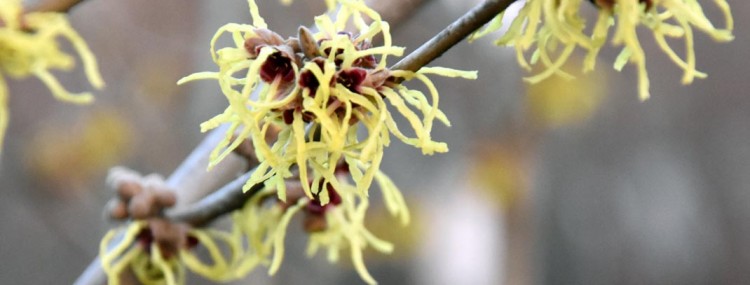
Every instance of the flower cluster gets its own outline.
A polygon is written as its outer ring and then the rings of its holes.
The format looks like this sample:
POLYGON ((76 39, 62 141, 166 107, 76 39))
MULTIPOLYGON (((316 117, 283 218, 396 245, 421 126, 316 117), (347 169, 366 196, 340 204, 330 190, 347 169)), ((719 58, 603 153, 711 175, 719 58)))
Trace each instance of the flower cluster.
MULTIPOLYGON (((111 230, 105 235, 100 244, 100 257, 102 266, 108 276, 109 284, 119 284, 122 273, 128 268, 142 284, 185 284, 185 275, 188 270, 213 281, 224 282, 240 279, 259 266, 267 266, 270 274, 277 273, 283 258, 286 229, 295 215, 304 215, 304 229, 311 234, 307 252, 311 257, 322 247, 327 249, 327 257, 332 262, 338 261, 341 250, 348 250, 353 264, 363 280, 370 284, 376 283, 365 267, 362 254, 364 249, 371 247, 380 252, 389 253, 393 250, 393 245, 374 236, 363 224, 369 201, 355 186, 347 182, 348 168, 341 164, 335 172, 341 188, 335 188, 329 184, 323 191, 330 197, 330 202, 323 205, 318 194, 312 199, 306 197, 299 183, 290 183, 287 202, 279 200, 275 188, 268 188, 254 195, 242 209, 233 213, 232 229, 228 231, 192 228, 185 224, 170 222, 157 216, 164 208, 174 205, 175 198, 172 192, 166 190, 163 180, 151 175, 142 177, 129 170, 115 168, 111 171, 110 182, 117 191, 119 197, 110 209, 111 217, 117 219, 137 219, 126 226, 111 230), (199 246, 205 248, 209 257, 199 257, 193 249, 199 246)), ((402 195, 388 177, 379 172, 375 176, 375 180, 382 192, 385 205, 391 214, 399 219, 402 225, 409 223, 409 213, 402 195)))
POLYGON ((213 281, 230 281, 242 276, 238 269, 241 259, 249 255, 242 244, 241 236, 238 231, 228 232, 210 229, 195 229, 184 223, 175 223, 160 216, 164 209, 173 206, 176 202, 176 195, 166 184, 163 178, 153 174, 144 177, 133 171, 120 167, 115 167, 110 172, 108 183, 117 191, 117 197, 111 201, 108 207, 110 218, 118 220, 135 219, 126 226, 110 230, 103 238, 100 244, 100 258, 101 264, 108 277, 108 284, 119 284, 124 270, 129 269, 142 284, 185 284, 185 272, 189 270, 213 281), (203 262, 208 258, 200 257, 192 250, 199 245, 207 250, 209 262, 203 262))
POLYGON ((98 70, 96 60, 84 41, 70 26, 64 14, 48 12, 35 12, 23 14, 22 0, 3 0, 0 4, 0 149, 2 149, 3 138, 8 122, 8 112, 7 108, 8 92, 5 77, 24 78, 33 75, 41 80, 49 89, 56 99, 77 104, 84 104, 92 101, 93 96, 88 92, 75 94, 65 90, 49 70, 71 70, 74 66, 74 58, 60 49, 56 40, 59 36, 68 39, 80 56, 83 63, 86 76, 93 86, 98 89, 104 85, 98 70))
MULTIPOLYGON (((277 272, 283 259, 286 228, 295 214, 304 215, 304 228, 310 235, 307 252, 312 257, 320 248, 326 248, 327 258, 331 263, 339 260, 341 250, 348 250, 350 258, 361 278, 369 284, 377 283, 365 268, 362 253, 368 246, 382 253, 390 253, 393 249, 393 245, 376 237, 364 227, 365 215, 369 205, 369 198, 348 181, 348 169, 343 163, 335 172, 339 187, 334 187, 329 184, 311 199, 306 197, 300 185, 290 186, 288 199, 285 203, 276 197, 277 189, 269 188, 255 195, 238 215, 235 225, 241 228, 253 250, 254 254, 245 260, 251 260, 253 265, 269 264, 269 275, 277 272), (329 204, 321 202, 322 192, 329 198, 329 204)), ((384 202, 391 215, 400 219, 401 226, 409 223, 409 212, 402 195, 391 180, 381 172, 375 174, 375 180, 383 194, 384 202)))
MULTIPOLYGON (((465 72, 442 68, 423 68, 416 72, 386 69, 387 56, 401 56, 404 48, 392 46, 388 23, 381 20, 379 15, 359 1, 343 1, 335 21, 326 15, 316 17, 315 22, 319 32, 313 34, 304 28, 300 29, 299 37, 286 39, 267 29, 267 25, 259 15, 254 1, 249 1, 254 21, 253 25, 227 24, 218 31, 211 43, 212 55, 220 70, 216 72, 201 72, 183 78, 178 83, 201 79, 216 79, 229 102, 229 107, 221 114, 203 123, 202 130, 206 131, 226 123, 231 125, 224 140, 212 153, 211 166, 221 161, 246 139, 252 140, 260 165, 246 185, 245 189, 262 182, 277 189, 280 200, 286 200, 285 180, 293 175, 295 165, 307 197, 311 198, 329 183, 339 188, 334 172, 340 161, 346 161, 352 177, 360 192, 366 193, 382 160, 383 148, 389 144, 391 135, 430 154, 448 151, 445 143, 433 141, 430 134, 434 121, 438 120, 449 126, 447 118, 438 108, 438 92, 426 74, 435 74, 453 77, 476 78, 476 72, 465 72), (389 81, 388 78, 419 79, 429 88, 429 99, 424 93, 389 81), (388 103, 409 121, 416 137, 410 137, 400 131, 389 109, 388 103), (215 51, 214 44, 225 31, 231 33, 236 46, 215 51), (266 136, 272 129, 279 129, 277 139, 270 144, 266 142, 266 136), (350 20, 358 28, 358 35, 344 31, 350 20), (382 34, 383 46, 372 46, 372 39, 382 34), (360 140, 358 132, 363 126, 368 134, 360 140), (370 25, 365 22, 364 16, 374 19, 370 25)), ((320 198, 324 205, 330 200, 323 190, 320 198)))
MULTIPOLYGON (((584 71, 593 71, 597 54, 607 40, 610 26, 616 26, 611 42, 623 48, 615 63, 615 69, 620 70, 628 63, 634 64, 638 70, 639 84, 638 90, 641 101, 649 98, 649 81, 646 69, 645 55, 636 32, 636 27, 643 26, 651 31, 657 44, 675 64, 684 70, 683 84, 689 84, 696 78, 705 78, 706 74, 697 70, 695 52, 693 46, 694 37, 693 30, 697 29, 707 34, 717 41, 732 41, 733 21, 728 3, 724 0, 714 1, 723 13, 726 21, 724 29, 715 28, 705 15, 697 0, 589 0, 598 8, 599 14, 590 34, 586 34, 587 26, 586 21, 580 14, 584 0, 527 0, 525 4, 502 37, 495 42, 499 45, 511 45, 515 47, 519 64, 527 70, 531 70, 531 64, 541 63, 546 69, 538 74, 524 79, 531 83, 538 82, 554 74, 570 78, 561 68, 577 46, 588 51, 584 64, 584 71), (679 56, 667 42, 667 38, 682 38, 685 43, 684 58, 679 56), (530 60, 526 59, 525 52, 530 49, 534 50, 530 60)), ((503 12, 483 30, 473 35, 473 40, 501 28, 504 15, 503 12)))
POLYGON ((447 116, 438 108, 439 95, 428 74, 475 79, 477 73, 437 67, 425 67, 415 72, 406 70, 392 70, 387 67, 388 57, 403 55, 404 48, 392 45, 389 24, 360 0, 338 0, 339 8, 334 19, 326 14, 315 18, 316 33, 301 27, 297 36, 285 39, 269 29, 253 0, 248 0, 254 24, 228 24, 219 29, 211 41, 211 54, 220 71, 195 73, 180 80, 178 84, 196 80, 209 79, 216 80, 229 103, 224 112, 200 125, 204 132, 226 123, 230 126, 224 139, 212 153, 209 167, 216 165, 246 141, 251 141, 256 158, 260 163, 245 185, 245 191, 264 182, 266 190, 252 200, 243 212, 246 217, 242 231, 249 239, 257 256, 245 266, 262 264, 268 254, 274 252, 269 272, 274 274, 280 265, 286 225, 295 213, 306 212, 307 227, 311 234, 310 253, 327 246, 329 260, 337 261, 339 249, 350 248, 352 260, 363 279, 369 283, 375 283, 362 264, 361 252, 368 244, 384 253, 391 250, 391 245, 376 238, 363 227, 364 215, 369 205, 368 192, 373 181, 378 183, 391 213, 408 223, 408 211, 401 195, 394 185, 380 170, 384 148, 389 145, 392 136, 429 154, 448 151, 447 144, 432 140, 431 131, 436 120, 450 126, 447 116), (222 35, 229 33, 235 45, 216 50, 215 45, 222 35), (403 133, 394 119, 393 113, 398 113, 408 121, 411 132, 403 133), (400 81, 408 82, 415 79, 427 87, 428 93, 406 87, 400 81), (269 207, 263 201, 270 196, 278 196, 278 202, 269 207), (382 42, 380 46, 372 45, 375 40, 382 42))

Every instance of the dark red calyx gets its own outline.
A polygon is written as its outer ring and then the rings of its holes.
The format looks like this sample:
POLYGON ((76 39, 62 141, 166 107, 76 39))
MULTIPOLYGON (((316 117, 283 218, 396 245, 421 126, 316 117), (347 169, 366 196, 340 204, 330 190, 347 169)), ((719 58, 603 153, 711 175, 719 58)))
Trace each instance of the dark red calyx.
POLYGON ((301 112, 302 114, 302 118, 303 122, 308 123, 314 120, 315 119, 315 115, 314 114, 307 111, 302 111, 300 107, 295 107, 297 108, 284 110, 281 115, 282 118, 285 124, 290 125, 293 123, 294 117, 294 113, 297 112, 301 112))
POLYGON ((186 241, 186 246, 189 250, 190 249, 197 247, 199 245, 199 241, 197 237, 190 235, 188 235, 186 241))
MULTIPOLYGON (((343 59, 339 58, 339 56, 343 54, 344 51, 341 49, 337 49, 334 58, 334 62, 336 66, 339 66, 343 63, 343 59)), ((330 56, 331 52, 331 48, 329 47, 324 49, 323 53, 326 58, 330 56)))
POLYGON ((349 173, 349 165, 347 162, 343 161, 339 163, 338 163, 336 167, 335 172, 337 174, 342 173, 344 174, 349 173))
MULTIPOLYGON (((298 83, 301 87, 310 89, 310 96, 314 98, 316 94, 317 90, 320 85, 318 78, 308 69, 301 70, 300 77, 298 83)), ((326 60, 321 57, 317 57, 313 59, 312 58, 312 62, 316 64, 323 72, 326 60)))
POLYGON ((292 64, 292 59, 284 55, 284 53, 277 51, 269 56, 266 60, 261 66, 260 75, 261 79, 266 82, 273 82, 279 76, 283 82, 288 82, 294 80, 294 70, 292 64))
POLYGON ((320 83, 317 78, 312 72, 308 70, 305 70, 300 73, 300 76, 298 82, 299 85, 304 88, 308 88, 310 91, 310 96, 314 98, 316 94, 317 90, 320 85, 320 83))
POLYGON ((359 92, 360 87, 367 77, 367 70, 360 68, 349 68, 351 69, 342 70, 337 73, 335 78, 337 83, 341 84, 348 89, 353 92, 359 92))
POLYGON ((144 228, 137 234, 135 239, 138 243, 138 244, 145 252, 150 253, 151 249, 151 245, 154 241, 154 237, 150 229, 148 228, 144 228))
MULTIPOLYGON (((377 60, 375 56, 373 55, 369 55, 367 56, 361 57, 355 60, 353 64, 354 66, 359 67, 371 69, 377 67, 377 60)), ((356 46, 357 50, 366 50, 370 48, 371 44, 368 40, 364 40, 361 42, 356 46)))
POLYGON ((377 67, 378 63, 377 64, 377 60, 374 55, 369 55, 367 56, 361 57, 355 60, 353 64, 353 66, 364 68, 368 68, 371 69, 377 67))
MULTIPOLYGON (((331 207, 339 205, 342 203, 342 198, 337 192, 331 184, 326 184, 326 190, 329 196, 329 203, 325 205, 322 204, 319 198, 319 194, 313 194, 313 199, 306 206, 305 210, 308 214, 317 215, 323 215, 331 207)), ((322 188, 324 183, 322 180, 320 183, 322 188)))

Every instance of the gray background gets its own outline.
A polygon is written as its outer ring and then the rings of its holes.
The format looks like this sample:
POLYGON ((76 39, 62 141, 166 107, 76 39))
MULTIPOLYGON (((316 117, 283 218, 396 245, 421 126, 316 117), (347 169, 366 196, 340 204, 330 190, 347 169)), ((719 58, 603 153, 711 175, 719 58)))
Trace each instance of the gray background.
MULTIPOLYGON (((520 81, 525 73, 517 67, 512 50, 493 47, 490 39, 461 44, 432 65, 479 70, 478 81, 435 79, 442 93, 441 107, 454 124, 451 128, 436 126, 433 137, 450 143, 450 153, 426 157, 417 150, 396 142, 387 150, 383 168, 406 194, 416 218, 409 231, 393 226, 395 221, 375 217, 374 229, 387 239, 396 240, 397 253, 390 257, 368 251, 366 262, 376 279, 385 284, 742 284, 750 280, 750 206, 750 106, 747 53, 750 24, 742 13, 750 9, 747 1, 731 1, 736 20, 736 41, 720 45, 697 32, 698 67, 710 76, 687 87, 680 84, 680 71, 657 49, 646 32, 642 36, 648 59, 652 99, 639 103, 633 67, 618 73, 609 68, 618 50, 608 47, 600 56, 597 73, 579 78, 597 87, 600 104, 574 122, 551 126, 541 124, 526 93, 532 90, 520 81), (496 199, 504 194, 512 199, 496 199)), ((107 85, 93 106, 81 107, 55 102, 37 80, 9 80, 11 123, 0 163, 0 284, 70 284, 97 253, 98 241, 111 225, 102 220, 101 209, 111 194, 103 187, 107 167, 120 163, 144 172, 169 173, 201 138, 197 124, 221 111, 225 103, 214 82, 200 82, 177 88, 173 82, 194 71, 214 70, 208 52, 208 41, 218 27, 227 22, 250 22, 245 0, 204 1, 148 0, 111 1, 91 0, 71 12, 71 21, 96 53, 107 85), (124 126, 115 128, 95 124, 104 117, 124 126), (102 135, 104 144, 82 138, 88 132, 102 135)), ((349 264, 330 265, 320 256, 310 260, 304 257, 305 240, 299 227, 292 226, 284 265, 277 277, 267 278, 264 269, 251 273, 252 284, 352 284, 360 280, 349 264)), ((393 26, 396 43, 412 50, 472 6, 475 1, 433 0, 405 22, 393 26)), ((284 36, 293 33, 298 25, 311 23, 313 15, 323 10, 321 3, 300 0, 288 9, 270 1, 258 1, 269 25, 284 36)), ((59 74, 68 90, 90 89, 79 71, 59 74)), ((710 1, 702 1, 718 26, 723 22, 710 1)), ((562 96, 577 90, 567 85, 551 88, 562 96)), ((375 204, 371 214, 375 216, 384 212, 375 204)), ((196 278, 190 284, 206 283, 196 278)))

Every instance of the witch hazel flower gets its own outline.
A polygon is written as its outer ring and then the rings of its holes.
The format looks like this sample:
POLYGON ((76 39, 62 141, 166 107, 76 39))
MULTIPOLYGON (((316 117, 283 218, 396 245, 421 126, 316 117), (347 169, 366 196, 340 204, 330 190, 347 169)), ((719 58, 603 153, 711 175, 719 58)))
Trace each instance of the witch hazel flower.
POLYGON ((142 284, 160 284, 173 285, 186 284, 186 272, 190 271, 207 279, 219 282, 226 282, 236 280, 246 275, 247 270, 243 270, 243 261, 249 254, 238 229, 228 232, 216 230, 191 228, 184 224, 176 224, 163 219, 154 218, 147 220, 136 220, 123 227, 111 230, 103 238, 100 245, 100 261, 108 279, 108 284, 119 284, 123 274, 128 268, 142 284), (208 258, 194 251, 200 246, 208 252, 208 258))
MULTIPOLYGON (((286 201, 279 200, 276 196, 276 189, 268 188, 252 197, 242 210, 235 215, 235 227, 240 228, 252 249, 242 262, 245 270, 264 265, 268 267, 269 274, 274 275, 280 268, 283 260, 286 231, 293 217, 299 215, 303 216, 303 228, 309 235, 307 254, 311 257, 324 248, 328 260, 333 263, 340 260, 342 250, 347 253, 359 275, 368 285, 377 283, 368 271, 364 263, 363 252, 367 247, 383 253, 393 252, 393 244, 375 237, 364 225, 364 221, 369 202, 367 195, 359 191, 355 185, 349 183, 347 166, 342 163, 337 169, 338 188, 328 184, 311 198, 306 197, 299 183, 288 186, 289 194, 286 201), (329 202, 324 204, 321 200, 322 192, 328 197, 329 202)), ((389 178, 381 172, 377 172, 375 180, 382 192, 385 204, 391 215, 399 219, 401 226, 409 224, 409 212, 404 199, 400 192, 389 178)))
POLYGON ((191 227, 187 224, 170 221, 160 216, 164 209, 173 206, 177 202, 173 191, 168 189, 163 178, 155 175, 142 176, 128 169, 117 167, 110 171, 108 182, 117 192, 117 198, 110 203, 109 212, 110 218, 118 220, 133 220, 127 225, 113 229, 107 232, 101 241, 99 258, 108 280, 108 284, 120 284, 123 273, 129 270, 141 284, 158 284, 177 285, 186 283, 186 272, 190 271, 210 280, 222 282, 235 280, 243 276, 240 265, 243 258, 248 255, 248 247, 243 244, 240 231, 236 228, 229 232, 211 229, 200 229, 191 227), (208 256, 199 256, 194 250, 200 246, 207 252, 208 256))
POLYGON ((380 168, 384 150, 393 137, 417 148, 427 155, 449 151, 446 143, 432 140, 431 131, 436 120, 450 126, 447 116, 438 108, 439 94, 429 75, 475 79, 477 73, 438 67, 425 67, 417 71, 393 70, 387 67, 389 58, 403 55, 404 48, 393 45, 388 23, 361 1, 340 0, 335 19, 328 15, 315 17, 315 32, 301 27, 295 37, 284 38, 268 28, 254 1, 249 2, 253 25, 231 23, 220 28, 211 41, 211 53, 219 71, 192 74, 180 80, 177 84, 204 79, 216 80, 229 104, 225 111, 200 125, 204 132, 224 124, 229 125, 225 138, 212 152, 209 168, 214 166, 244 143, 251 140, 258 164, 244 187, 245 191, 263 182, 265 189, 254 195, 234 221, 251 247, 239 265, 243 272, 266 264, 271 274, 278 271, 283 257, 286 229, 294 215, 305 215, 305 227, 310 233, 310 254, 326 247, 330 261, 338 260, 339 251, 347 249, 360 276, 368 283, 376 283, 364 266, 362 251, 369 246, 385 253, 392 251, 392 245, 373 236, 364 226, 364 217, 369 204, 368 192, 373 182, 378 183, 390 213, 408 224, 408 211, 402 195, 380 168), (230 34, 235 45, 216 50, 215 43, 224 34, 230 34), (394 113, 404 117, 410 131, 404 133, 394 118, 394 113), (420 82, 427 88, 427 93, 405 86, 412 81, 420 82))
POLYGON ((23 79, 33 75, 44 83, 56 99, 76 104, 87 104, 93 100, 92 94, 87 92, 81 93, 71 93, 64 88, 51 72, 51 70, 71 70, 75 65, 74 58, 60 49, 57 39, 62 38, 69 40, 73 47, 79 55, 83 64, 85 73, 91 85, 97 89, 101 89, 104 85, 99 72, 95 58, 84 41, 70 25, 65 15, 61 13, 51 12, 36 12, 24 13, 21 0, 2 0, 0 4, 0 150, 2 149, 3 139, 8 123, 9 111, 7 105, 9 93, 5 78, 23 79))
MULTIPOLYGON (((540 64, 545 68, 541 73, 525 78, 528 83, 535 83, 554 75, 573 78, 561 68, 577 47, 582 48, 588 52, 584 62, 584 71, 594 70, 597 55, 609 37, 610 27, 614 26, 614 33, 610 40, 616 46, 621 46, 622 50, 614 64, 615 69, 619 71, 630 62, 637 68, 639 81, 638 88, 639 98, 646 101, 650 96, 645 54, 636 31, 640 25, 649 29, 659 47, 678 66, 684 70, 682 84, 689 84, 696 78, 706 78, 706 74, 697 70, 694 43, 694 31, 698 30, 708 35, 716 41, 725 42, 732 40, 733 19, 728 3, 724 0, 714 0, 715 5, 723 12, 725 20, 724 28, 716 28, 703 12, 701 4, 695 0, 527 0, 502 37, 497 40, 496 44, 504 46, 514 46, 519 64, 529 71, 533 64, 540 64), (594 5, 598 10, 598 16, 593 26, 588 26, 585 18, 580 15, 580 11, 584 5, 594 5), (682 39, 686 47, 682 58, 667 42, 668 38, 682 39), (532 49, 531 58, 527 60, 525 53, 532 49)), ((484 29, 474 34, 472 39, 477 39, 501 28, 503 19, 506 15, 502 12, 484 29)))
MULTIPOLYGON (((230 104, 224 112, 202 124, 203 132, 223 124, 230 124, 226 139, 219 144, 212 154, 210 167, 219 162, 247 139, 251 140, 260 164, 245 186, 245 190, 259 183, 275 188, 281 201, 286 199, 286 179, 298 174, 299 178, 308 199, 318 194, 320 183, 340 188, 334 176, 336 165, 343 160, 349 165, 351 176, 360 192, 366 193, 379 169, 385 147, 389 145, 391 135, 408 144, 421 149, 424 154, 448 151, 447 144, 433 140, 430 134, 435 120, 451 125, 445 115, 438 107, 439 98, 436 88, 427 75, 432 74, 450 77, 476 78, 476 73, 443 68, 423 68, 416 72, 387 69, 388 57, 403 55, 404 48, 392 45, 389 24, 361 1, 341 1, 335 20, 326 14, 315 18, 316 33, 301 28, 296 38, 283 38, 269 29, 258 13, 257 5, 251 0, 249 4, 253 25, 228 24, 218 30, 211 42, 211 54, 220 71, 195 73, 180 80, 179 84, 198 79, 216 79, 230 104), (415 136, 404 134, 395 122, 392 111, 406 118, 415 136), (388 79, 420 80, 428 89, 428 94, 388 79), (231 34, 235 46, 215 50, 215 42, 225 33, 231 34), (272 130, 278 130, 277 140, 268 144, 265 139, 272 130), (372 42, 378 36, 382 41, 382 46, 373 46, 372 42), (357 136, 360 129, 367 131, 365 136, 357 136), (354 26, 354 32, 348 32, 347 26, 354 26), (369 24, 365 18, 373 19, 369 24)), ((324 191, 319 194, 323 204, 327 204, 330 198, 324 191)))

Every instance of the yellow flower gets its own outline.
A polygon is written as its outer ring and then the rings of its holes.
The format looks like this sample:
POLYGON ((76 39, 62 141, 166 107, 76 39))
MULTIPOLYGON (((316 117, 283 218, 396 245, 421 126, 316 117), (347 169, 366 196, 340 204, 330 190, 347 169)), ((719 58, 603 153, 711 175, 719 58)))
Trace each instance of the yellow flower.
MULTIPOLYGON (((208 229, 193 229, 156 218, 148 220, 135 221, 126 226, 110 230, 103 238, 100 244, 100 261, 108 279, 108 284, 119 284, 121 275, 129 267, 142 284, 165 284, 170 285, 185 284, 185 272, 189 271, 211 280, 225 282, 240 279, 259 266, 266 266, 270 275, 275 274, 280 267, 284 256, 286 229, 294 216, 301 213, 307 218, 305 227, 311 234, 307 253, 312 256, 320 247, 326 247, 330 262, 337 262, 341 250, 349 250, 352 261, 363 280, 370 284, 376 283, 365 267, 362 252, 369 246, 383 253, 389 253, 394 249, 391 244, 376 237, 363 226, 365 214, 369 206, 368 195, 359 191, 347 181, 347 168, 340 166, 336 173, 341 188, 333 188, 330 183, 323 192, 332 200, 324 206, 318 194, 312 200, 304 196, 302 188, 297 184, 287 202, 282 202, 276 198, 278 188, 267 188, 253 196, 243 208, 233 213, 233 225, 231 231, 224 231, 208 229), (192 249, 201 245, 208 252, 209 260, 196 256, 192 249), (313 220, 313 224, 309 225, 307 220, 313 220)), ((409 224, 410 215, 403 196, 390 179, 379 171, 375 176, 387 209, 392 216, 399 218, 401 225, 409 224)))
POLYGON ((392 245, 375 237, 363 225, 365 213, 369 204, 368 191, 373 181, 379 184, 388 210, 405 224, 409 221, 408 210, 401 194, 387 176, 379 172, 384 149, 390 143, 391 135, 429 155, 448 151, 447 144, 432 140, 431 131, 435 120, 450 125, 446 115, 438 107, 439 100, 438 91, 427 75, 476 79, 476 73, 437 67, 425 67, 415 72, 387 69, 388 57, 403 55, 404 48, 392 45, 389 24, 360 0, 337 0, 340 5, 334 21, 328 14, 315 17, 316 33, 301 27, 297 37, 285 39, 268 28, 253 0, 248 0, 253 24, 228 24, 219 29, 211 41, 211 54, 220 71, 195 73, 180 80, 178 84, 201 79, 216 79, 229 104, 223 113, 203 123, 201 127, 204 132, 225 123, 230 125, 225 138, 212 153, 209 167, 214 166, 247 139, 251 140, 260 163, 244 187, 246 191, 256 184, 265 183, 265 190, 255 195, 238 215, 245 217, 235 222, 244 234, 252 248, 239 267, 244 272, 261 265, 269 264, 269 273, 274 274, 280 267, 284 250, 283 244, 287 225, 295 214, 304 213, 307 219, 306 226, 311 233, 309 254, 322 247, 328 248, 329 260, 336 261, 340 250, 349 249, 352 260, 360 276, 368 283, 376 283, 363 264, 362 251, 367 245, 386 253, 392 251, 392 245), (427 94, 395 82, 396 77, 408 81, 415 79, 427 86, 427 94), (235 46, 215 50, 215 43, 225 33, 231 34, 235 46), (412 135, 403 133, 397 125, 392 112, 398 113, 408 121, 412 135), (278 197, 278 203, 264 203, 273 197, 278 197), (373 41, 383 42, 381 46, 372 46, 373 41), (269 134, 277 132, 278 136, 270 139, 269 134))
MULTIPOLYGON (((339 188, 329 185, 312 199, 305 197, 299 187, 294 188, 287 202, 278 201, 269 204, 268 199, 273 199, 278 189, 269 188, 255 195, 238 214, 234 224, 241 229, 252 249, 242 262, 247 264, 238 268, 250 269, 263 264, 269 265, 269 274, 274 275, 280 267, 283 259, 286 230, 293 216, 302 213, 305 218, 305 228, 310 234, 307 252, 310 257, 322 247, 327 248, 327 257, 330 262, 338 262, 341 250, 348 250, 353 264, 362 279, 369 284, 377 283, 365 267, 362 252, 369 246, 380 252, 389 253, 393 251, 393 245, 374 236, 364 225, 365 214, 369 206, 369 198, 346 180, 347 169, 340 167, 336 172, 339 188), (329 197, 330 203, 322 204, 321 195, 329 197)), ((379 171, 375 177, 383 196, 386 207, 392 216, 399 218, 402 225, 409 224, 409 212, 402 195, 390 179, 379 171)))
POLYGON ((214 281, 223 282, 235 280, 245 276, 239 272, 240 261, 249 255, 243 245, 239 229, 228 232, 213 230, 190 229, 186 234, 187 241, 182 247, 173 249, 165 248, 155 240, 148 221, 135 221, 124 227, 111 230, 104 236, 100 244, 100 260, 103 268, 108 278, 108 284, 113 285, 119 284, 121 275, 129 267, 142 284, 165 284, 170 285, 185 284, 185 272, 189 270, 203 277, 214 281), (209 263, 203 262, 203 258, 196 256, 192 248, 198 245, 206 248, 210 259, 209 263), (222 250, 228 250, 228 257, 222 250))
MULTIPOLYGON (((211 42, 211 53, 220 71, 196 73, 181 79, 178 83, 201 79, 216 79, 229 102, 229 107, 221 114, 203 123, 201 130, 205 131, 226 123, 231 125, 224 141, 219 144, 212 155, 211 166, 215 165, 246 139, 252 139, 260 165, 246 184, 245 189, 262 182, 278 191, 280 200, 286 200, 285 179, 293 176, 293 166, 298 166, 299 178, 307 197, 311 198, 328 183, 340 189, 334 174, 337 164, 343 160, 349 165, 351 176, 360 192, 366 193, 379 168, 385 146, 389 144, 391 135, 410 145, 420 148, 424 154, 448 151, 446 143, 433 141, 430 134, 435 119, 449 126, 448 118, 438 109, 438 91, 426 75, 433 74, 451 77, 476 78, 476 72, 466 72, 443 68, 423 68, 416 72, 388 69, 386 65, 388 56, 401 56, 404 49, 392 45, 389 25, 374 11, 364 5, 362 1, 339 1, 341 5, 335 20, 326 15, 316 16, 315 23, 318 31, 314 34, 302 28, 298 38, 283 39, 277 34, 269 30, 254 1, 249 0, 250 10, 254 25, 228 24, 218 30, 211 42), (418 80, 424 83, 429 91, 429 97, 420 91, 387 81, 393 77, 418 80), (389 108, 395 108, 397 112, 406 118, 414 132, 415 138, 404 134, 397 126, 389 108), (214 43, 225 32, 231 33, 235 46, 215 51, 214 43), (270 144, 266 143, 267 132, 275 128, 280 129, 277 140, 270 144), (357 35, 345 32, 349 23, 356 28, 357 35), (382 37, 383 46, 371 46, 376 37, 382 37), (368 134, 360 139, 357 133, 363 126, 368 134), (369 25, 364 21, 366 17, 373 20, 369 25)), ((329 203, 324 190, 320 197, 323 204, 329 203)))
MULTIPOLYGON (((577 46, 588 51, 584 64, 584 71, 594 70, 596 55, 607 40, 610 26, 616 26, 612 40, 613 44, 623 48, 615 63, 615 69, 620 70, 629 62, 637 67, 639 79, 639 94, 641 101, 649 98, 649 81, 646 69, 645 55, 636 32, 637 26, 644 26, 650 30, 660 48, 680 67, 684 70, 683 84, 689 84, 696 78, 705 78, 706 74, 696 70, 696 60, 693 45, 693 30, 697 29, 711 36, 715 41, 732 41, 733 21, 728 3, 724 0, 714 1, 724 14, 726 24, 724 29, 715 28, 704 14, 698 0, 592 0, 599 9, 599 16, 592 28, 590 35, 586 34, 586 19, 580 16, 580 10, 584 0, 527 0, 525 4, 502 37, 495 42, 499 45, 511 45, 515 47, 519 63, 524 69, 531 70, 530 64, 541 63, 546 69, 539 74, 526 78, 526 82, 535 83, 555 74, 568 78, 572 77, 560 69, 577 46), (685 45, 685 57, 681 58, 666 42, 667 37, 684 39, 685 45), (524 53, 533 47, 533 52, 528 62, 524 53)), ((476 39, 501 28, 504 13, 500 15, 483 30, 476 33, 471 39, 476 39)))
POLYGON ((69 40, 80 56, 88 79, 95 88, 102 88, 104 84, 99 73, 96 60, 84 41, 70 26, 64 14, 48 12, 36 12, 23 14, 21 0, 5 0, 0 3, 0 149, 2 149, 2 143, 8 120, 7 100, 8 92, 5 77, 24 78, 33 75, 40 79, 50 90, 56 99, 77 104, 84 104, 93 101, 93 96, 89 93, 72 93, 64 89, 50 71, 55 69, 64 70, 70 70, 75 66, 73 57, 63 52, 59 47, 56 40, 58 36, 69 40))

